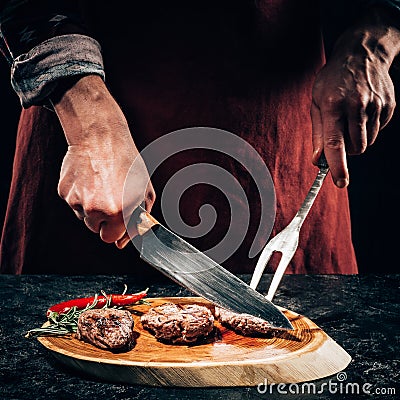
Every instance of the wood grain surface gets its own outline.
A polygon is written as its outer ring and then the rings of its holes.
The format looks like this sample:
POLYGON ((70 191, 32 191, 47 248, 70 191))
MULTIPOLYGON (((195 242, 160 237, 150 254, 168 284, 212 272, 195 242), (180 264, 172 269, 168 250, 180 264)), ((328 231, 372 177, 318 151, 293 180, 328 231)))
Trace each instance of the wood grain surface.
POLYGON ((255 386, 266 381, 270 383, 294 383, 314 380, 335 374, 345 368, 351 360, 350 355, 313 322, 301 315, 285 309, 281 309, 295 327, 293 331, 280 331, 268 337, 247 337, 237 334, 215 321, 216 333, 213 338, 197 345, 177 345, 161 343, 149 332, 144 330, 140 322, 140 316, 150 308, 168 302, 184 304, 196 303, 207 306, 213 311, 213 305, 199 297, 165 297, 147 299, 152 305, 141 305, 130 308, 135 321, 136 345, 132 350, 122 353, 113 353, 78 340, 72 336, 54 337, 38 337, 39 342, 47 348, 58 360, 82 374, 92 376, 105 381, 156 386, 196 387, 217 386, 255 386))

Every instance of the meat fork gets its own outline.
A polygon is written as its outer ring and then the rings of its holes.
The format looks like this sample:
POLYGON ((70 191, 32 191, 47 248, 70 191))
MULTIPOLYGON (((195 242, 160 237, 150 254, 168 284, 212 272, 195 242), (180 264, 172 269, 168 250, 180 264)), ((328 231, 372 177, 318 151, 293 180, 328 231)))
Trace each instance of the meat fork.
POLYGON ((256 289, 264 271, 273 252, 278 252, 282 253, 281 259, 271 282, 266 298, 271 302, 283 275, 290 261, 293 257, 298 246, 299 236, 301 227, 321 187, 329 169, 324 153, 322 153, 318 162, 319 171, 306 197, 297 213, 288 225, 268 242, 261 253, 255 268, 250 284, 251 288, 256 289))

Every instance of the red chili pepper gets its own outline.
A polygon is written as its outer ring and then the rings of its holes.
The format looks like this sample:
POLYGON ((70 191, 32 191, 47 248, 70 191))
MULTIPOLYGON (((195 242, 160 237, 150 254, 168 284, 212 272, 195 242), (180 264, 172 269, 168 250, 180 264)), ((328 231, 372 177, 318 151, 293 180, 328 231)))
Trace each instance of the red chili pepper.
MULTIPOLYGON (((104 295, 99 295, 97 298, 97 303, 94 308, 102 308, 106 304, 107 300, 111 297, 110 307, 117 306, 122 306, 131 305, 135 303, 144 298, 147 294, 147 290, 141 292, 133 294, 116 294, 106 295, 107 299, 104 295)), ((64 314, 68 312, 71 308, 75 307, 80 310, 85 308, 91 304, 95 301, 95 297, 90 297, 86 298, 78 298, 63 302, 57 304, 50 307, 46 314, 48 318, 51 312, 56 312, 59 314, 64 314)))

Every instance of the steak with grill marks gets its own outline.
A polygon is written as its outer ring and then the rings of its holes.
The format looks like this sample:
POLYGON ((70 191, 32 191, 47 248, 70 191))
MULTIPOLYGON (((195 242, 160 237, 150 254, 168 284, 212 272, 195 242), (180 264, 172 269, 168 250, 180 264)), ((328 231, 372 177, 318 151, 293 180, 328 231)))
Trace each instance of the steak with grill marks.
POLYGON ((207 307, 195 304, 191 304, 183 305, 171 303, 166 303, 152 308, 145 314, 141 316, 141 322, 144 328, 150 331, 158 340, 171 343, 178 344, 193 343, 201 339, 208 337, 214 330, 214 316, 207 307))
POLYGON ((91 309, 83 312, 79 317, 78 321, 77 338, 83 340, 103 349, 114 350, 129 350, 135 345, 135 340, 133 328, 134 326, 134 321, 130 312, 126 310, 115 309, 111 308, 103 309, 91 309))

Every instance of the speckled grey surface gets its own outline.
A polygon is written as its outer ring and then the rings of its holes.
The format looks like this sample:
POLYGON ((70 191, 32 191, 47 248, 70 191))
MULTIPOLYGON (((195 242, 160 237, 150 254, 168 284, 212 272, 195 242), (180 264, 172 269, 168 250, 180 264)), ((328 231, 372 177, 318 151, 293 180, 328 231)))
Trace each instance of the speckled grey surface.
MULTIPOLYGON (((75 297, 90 296, 102 289, 109 293, 122 291, 124 282, 132 293, 149 286, 149 296, 182 296, 191 294, 167 279, 154 282, 149 282, 136 276, 44 276, 26 275, 18 276, 0 275, 0 399, 13 400, 111 399, 132 400, 175 399, 190 400, 217 399, 313 399, 350 398, 391 399, 400 398, 399 371, 399 289, 400 275, 332 276, 323 275, 317 276, 289 275, 284 277, 274 300, 277 304, 304 315, 311 319, 346 350, 354 358, 345 371, 346 378, 340 387, 340 377, 334 376, 313 382, 314 387, 275 387, 262 394, 255 388, 204 388, 200 389, 158 388, 99 382, 92 378, 80 376, 74 371, 67 370, 54 359, 48 351, 35 340, 25 339, 23 335, 29 329, 40 326, 45 320, 44 314, 49 305, 75 297), (371 396, 363 392, 363 387, 371 391, 371 396), (358 388, 360 395, 349 395, 358 388), (387 393, 395 390, 397 395, 387 393), (317 394, 309 394, 315 389, 317 394)), ((261 282, 259 290, 265 290, 272 276, 267 275, 261 282)), ((249 276, 241 276, 242 280, 249 281, 249 276)))

